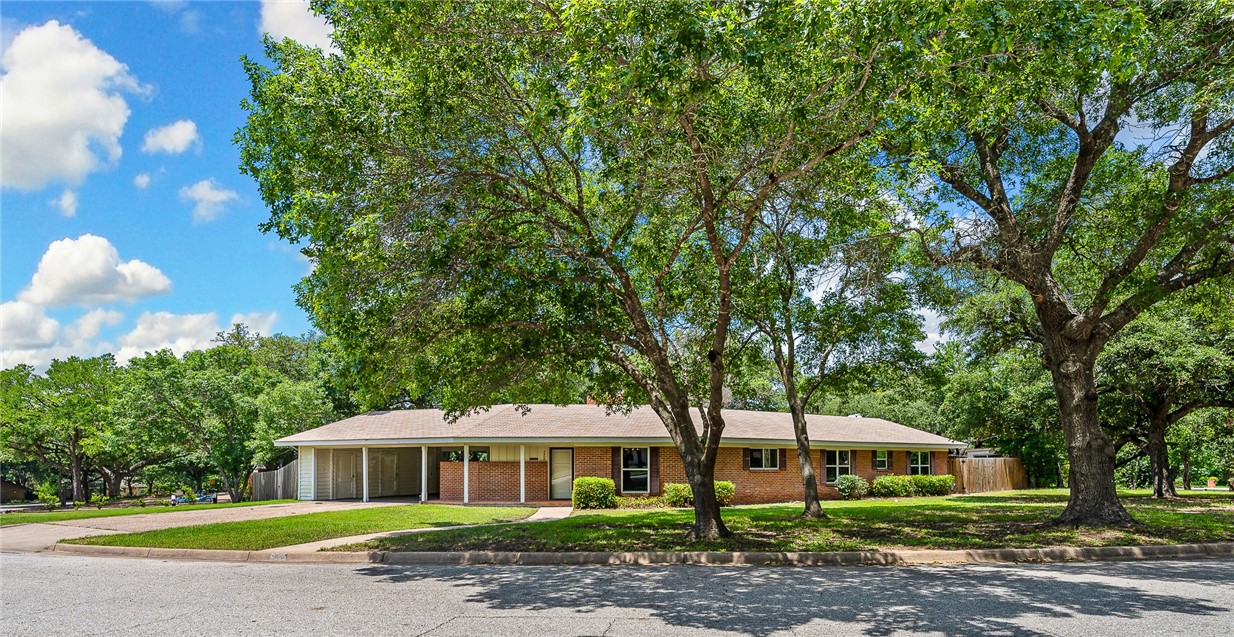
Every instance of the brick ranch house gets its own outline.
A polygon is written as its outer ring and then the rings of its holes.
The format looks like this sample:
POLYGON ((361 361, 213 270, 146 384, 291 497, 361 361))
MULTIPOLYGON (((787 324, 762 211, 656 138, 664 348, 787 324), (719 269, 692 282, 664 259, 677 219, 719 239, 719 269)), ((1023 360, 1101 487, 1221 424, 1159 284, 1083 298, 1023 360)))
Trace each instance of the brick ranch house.
MULTIPOLYGON (((370 412, 277 440, 274 444, 298 448, 300 500, 363 499, 397 496, 465 503, 569 501, 574 478, 585 476, 611 477, 622 495, 658 495, 667 483, 686 483, 682 463, 661 421, 649 407, 637 407, 629 414, 607 413, 603 406, 502 405, 449 422, 440 409, 370 412)), ((814 464, 819 475, 821 497, 838 497, 832 484, 840 474, 855 474, 869 480, 889 474, 946 474, 949 450, 963 449, 966 444, 881 419, 812 415, 808 417, 814 464)), ((801 500, 801 483, 791 419, 788 413, 724 410, 726 424, 714 478, 735 483, 735 503, 746 504, 801 500)))

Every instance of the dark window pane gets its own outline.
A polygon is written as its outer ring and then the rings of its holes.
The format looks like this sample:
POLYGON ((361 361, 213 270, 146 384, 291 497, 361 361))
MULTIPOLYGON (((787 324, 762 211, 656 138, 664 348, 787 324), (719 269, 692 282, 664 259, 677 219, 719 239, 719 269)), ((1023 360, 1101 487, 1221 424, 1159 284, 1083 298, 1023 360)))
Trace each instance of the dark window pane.
POLYGON ((764 468, 763 459, 763 449, 750 449, 750 456, 751 460, 750 464, 751 468, 764 468))
POLYGON ((625 492, 634 492, 636 493, 647 492, 649 483, 648 470, 643 469, 641 470, 627 470, 623 471, 622 482, 622 490, 625 492))
POLYGON ((624 448, 622 451, 623 463, 622 467, 627 469, 634 468, 645 469, 649 467, 649 450, 646 448, 624 448))
POLYGON ((829 483, 835 482, 838 476, 836 468, 833 464, 826 467, 826 476, 825 480, 829 483))

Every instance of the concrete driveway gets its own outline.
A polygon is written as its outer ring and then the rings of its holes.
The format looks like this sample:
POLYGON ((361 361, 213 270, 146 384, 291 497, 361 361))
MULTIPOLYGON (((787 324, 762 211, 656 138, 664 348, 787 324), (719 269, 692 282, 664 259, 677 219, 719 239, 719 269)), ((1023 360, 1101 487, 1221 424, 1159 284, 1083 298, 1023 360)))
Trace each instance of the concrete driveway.
POLYGON ((85 519, 60 522, 24 524, 0 527, 0 552, 37 552, 46 550, 60 540, 92 535, 137 532, 214 523, 272 518, 330 511, 409 504, 410 500, 385 500, 366 503, 355 501, 303 502, 180 511, 85 519))
POLYGON ((491 635, 541 637, 564 635, 647 636, 724 636, 789 637, 795 635, 889 637, 902 635, 1066 637, 1176 635, 1229 635, 1234 622, 1234 559, 928 567, 770 568, 744 567, 415 567, 191 562, 120 558, 0 554, 3 585, 0 589, 0 635, 26 636, 85 635, 165 636, 186 635, 421 635, 428 637, 491 635))

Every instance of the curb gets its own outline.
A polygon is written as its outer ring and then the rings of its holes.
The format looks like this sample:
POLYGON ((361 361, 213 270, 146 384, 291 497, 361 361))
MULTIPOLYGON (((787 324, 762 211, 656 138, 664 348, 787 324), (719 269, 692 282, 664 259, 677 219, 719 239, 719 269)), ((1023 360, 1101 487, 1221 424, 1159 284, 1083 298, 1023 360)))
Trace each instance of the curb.
POLYGON ((937 564, 1102 561, 1234 556, 1234 542, 1197 544, 1102 547, 1059 547, 1030 549, 929 550, 832 552, 509 552, 483 551, 443 552, 295 552, 173 549, 56 544, 50 550, 55 553, 81 555, 232 562, 266 562, 348 564, 435 565, 461 566, 470 565, 508 565, 531 566, 558 565, 701 565, 724 566, 897 566, 937 564))

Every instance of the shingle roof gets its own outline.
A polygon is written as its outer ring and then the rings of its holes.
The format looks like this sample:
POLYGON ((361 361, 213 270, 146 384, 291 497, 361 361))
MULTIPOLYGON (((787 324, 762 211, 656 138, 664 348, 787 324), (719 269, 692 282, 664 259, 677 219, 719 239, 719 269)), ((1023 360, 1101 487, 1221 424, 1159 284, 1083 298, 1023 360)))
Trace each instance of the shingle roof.
MULTIPOLYGON (((602 442, 632 440, 648 443, 672 444, 665 427, 650 406, 637 407, 627 414, 618 412, 610 413, 601 405, 533 406, 499 405, 449 422, 443 411, 432 409, 370 412, 280 439, 276 444, 284 446, 342 444, 432 444, 476 442, 602 442)), ((863 446, 889 445, 925 448, 960 448, 966 444, 878 418, 809 415, 807 419, 812 446, 821 447, 841 443, 863 446)), ((725 410, 723 439, 730 444, 751 441, 790 445, 795 442, 789 413, 725 410)))

